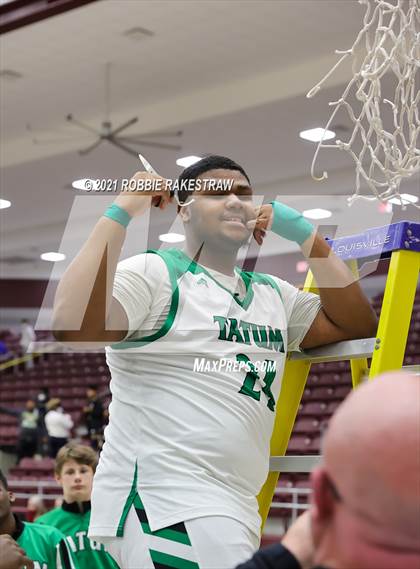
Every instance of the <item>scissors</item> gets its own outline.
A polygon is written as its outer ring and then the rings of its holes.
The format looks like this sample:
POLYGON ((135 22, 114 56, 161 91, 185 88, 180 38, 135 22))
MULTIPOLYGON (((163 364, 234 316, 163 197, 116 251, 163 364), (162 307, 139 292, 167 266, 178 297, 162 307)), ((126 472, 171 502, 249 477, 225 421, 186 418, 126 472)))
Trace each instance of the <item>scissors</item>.
MULTIPOLYGON (((141 162, 144 168, 147 172, 151 174, 158 175, 156 171, 151 165, 144 157, 143 155, 139 153, 138 155, 141 162)), ((170 194, 171 196, 175 196, 175 198, 177 202, 180 207, 184 207, 190 204, 194 201, 195 201, 193 197, 188 203, 181 203, 178 196, 178 191, 176 190, 170 190, 170 194)), ((155 207, 159 207, 161 201, 160 197, 159 200, 155 205, 155 207)))

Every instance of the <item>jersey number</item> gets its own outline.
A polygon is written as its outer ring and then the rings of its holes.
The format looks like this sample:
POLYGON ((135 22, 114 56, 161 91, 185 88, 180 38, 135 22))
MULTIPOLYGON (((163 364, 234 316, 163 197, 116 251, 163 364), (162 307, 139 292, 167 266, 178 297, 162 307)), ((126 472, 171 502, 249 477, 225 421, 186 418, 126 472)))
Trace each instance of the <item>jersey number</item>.
POLYGON ((251 397, 260 402, 261 391, 268 397, 267 406, 273 413, 275 409, 275 399, 271 390, 271 386, 275 378, 275 371, 270 370, 270 363, 275 363, 270 360, 264 360, 267 364, 268 368, 263 378, 261 379, 252 362, 245 354, 236 354, 236 360, 245 364, 249 369, 245 377, 244 382, 239 392, 251 397), (255 385, 258 379, 263 385, 262 390, 255 390, 255 385))

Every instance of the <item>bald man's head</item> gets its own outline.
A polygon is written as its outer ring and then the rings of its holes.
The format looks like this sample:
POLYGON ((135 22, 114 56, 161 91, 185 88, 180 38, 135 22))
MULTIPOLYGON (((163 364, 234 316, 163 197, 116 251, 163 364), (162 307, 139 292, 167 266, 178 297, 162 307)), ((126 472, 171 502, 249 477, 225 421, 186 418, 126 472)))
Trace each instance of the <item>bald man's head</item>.
POLYGON ((375 563, 386 563, 387 556, 397 556, 394 562, 399 563, 399 555, 408 556, 408 565, 404 556, 404 566, 409 568, 411 555, 420 555, 420 377, 400 372, 393 372, 381 376, 355 390, 339 408, 331 421, 324 439, 324 464, 313 473, 314 500, 313 517, 314 537, 324 558, 330 556, 329 562, 341 567, 336 555, 346 554, 346 563, 352 562, 354 567, 375 568, 375 563), (365 561, 363 565, 357 565, 359 558, 353 557, 359 553, 365 561), (327 553, 335 546, 339 551, 327 553))

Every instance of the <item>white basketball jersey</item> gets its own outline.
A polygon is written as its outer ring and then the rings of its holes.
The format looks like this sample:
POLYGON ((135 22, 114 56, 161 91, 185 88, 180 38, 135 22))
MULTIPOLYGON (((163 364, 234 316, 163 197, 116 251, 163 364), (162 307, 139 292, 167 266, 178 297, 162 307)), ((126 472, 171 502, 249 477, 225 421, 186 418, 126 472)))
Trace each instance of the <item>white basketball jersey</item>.
POLYGON ((125 518, 137 491, 144 505, 152 531, 186 520, 209 515, 227 516, 238 519, 258 535, 260 522, 256 497, 267 477, 269 462, 269 447, 287 348, 287 318, 280 288, 274 278, 263 274, 240 272, 247 291, 242 301, 216 281, 210 273, 176 248, 155 252, 166 262, 172 290, 169 313, 160 329, 140 339, 129 339, 107 349, 107 360, 112 375, 110 421, 105 433, 105 443, 95 477, 90 536, 122 535, 125 518))

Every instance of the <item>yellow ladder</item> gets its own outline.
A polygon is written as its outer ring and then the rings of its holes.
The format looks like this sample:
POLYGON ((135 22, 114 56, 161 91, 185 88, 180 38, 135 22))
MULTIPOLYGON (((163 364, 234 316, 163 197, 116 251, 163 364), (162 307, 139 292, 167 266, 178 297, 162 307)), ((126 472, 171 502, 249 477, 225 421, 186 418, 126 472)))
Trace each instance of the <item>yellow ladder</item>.
MULTIPOLYGON (((414 245, 417 250, 402 250, 401 240, 395 248, 390 247, 391 257, 376 338, 339 343, 291 355, 286 363, 277 409, 270 450, 273 465, 273 457, 277 459, 277 464, 284 464, 286 451, 312 362, 350 360, 353 389, 360 384, 364 375, 369 372, 369 380, 382 372, 401 368, 403 362, 420 267, 420 253, 418 245, 414 245), (368 356, 372 358, 370 370, 367 361, 368 356)), ((263 527, 267 518, 279 476, 279 471, 272 468, 258 498, 263 527)), ((317 293, 316 283, 310 271, 305 281, 304 290, 317 293)), ((357 260, 353 259, 349 263, 350 269, 357 272, 357 260)), ((420 229, 420 224, 407 224, 411 227, 416 225, 420 229)))

